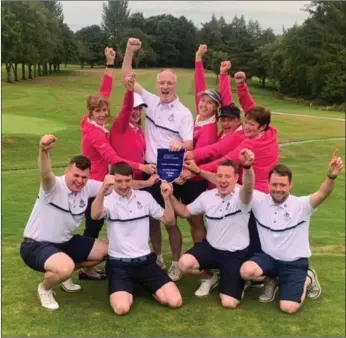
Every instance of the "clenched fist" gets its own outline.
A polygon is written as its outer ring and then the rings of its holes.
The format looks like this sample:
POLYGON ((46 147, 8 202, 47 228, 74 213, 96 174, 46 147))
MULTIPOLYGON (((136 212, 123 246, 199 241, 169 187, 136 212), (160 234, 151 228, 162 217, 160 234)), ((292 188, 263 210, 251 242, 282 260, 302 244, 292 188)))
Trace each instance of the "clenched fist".
POLYGON ((173 188, 172 184, 171 184, 166 181, 162 181, 161 188, 161 193, 164 198, 167 198, 171 196, 173 192, 173 188))
POLYGON ((208 49, 207 50, 207 45, 200 45, 196 53, 196 57, 197 56, 201 58, 206 54, 208 49))
POLYGON ((245 148, 241 150, 239 155, 239 159, 243 167, 248 168, 252 166, 255 159, 255 157, 254 153, 250 150, 245 148))
POLYGON ((53 135, 49 134, 45 135, 40 139, 39 147, 40 146, 41 151, 48 151, 53 148, 55 147, 57 138, 53 135))
POLYGON ((114 64, 115 56, 116 58, 116 53, 113 48, 106 47, 104 51, 105 57, 106 55, 107 64, 114 64))
POLYGON ((141 48, 141 41, 139 39, 135 38, 129 38, 127 44, 127 50, 134 52, 135 52, 141 48))
POLYGON ((229 69, 230 71, 231 66, 231 62, 229 61, 223 61, 222 63, 221 61, 220 68, 220 73, 228 73, 229 69))
POLYGON ((127 90, 132 91, 134 90, 134 86, 136 81, 136 74, 133 72, 131 72, 126 75, 123 81, 124 84, 127 90))
POLYGON ((234 74, 234 76, 236 84, 241 84, 245 82, 246 78, 246 74, 243 72, 238 72, 234 74))
POLYGON ((115 177, 112 175, 106 175, 103 182, 102 188, 104 193, 107 193, 109 191, 110 187, 112 187, 114 185, 115 181, 115 177))

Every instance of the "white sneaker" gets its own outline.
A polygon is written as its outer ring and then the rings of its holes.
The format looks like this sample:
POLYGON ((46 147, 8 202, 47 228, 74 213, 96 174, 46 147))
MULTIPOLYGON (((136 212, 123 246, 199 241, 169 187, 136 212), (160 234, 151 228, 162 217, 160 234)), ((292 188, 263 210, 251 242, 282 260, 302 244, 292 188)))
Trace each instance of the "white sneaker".
POLYGON ((157 254, 157 258, 156 263, 163 271, 166 267, 162 254, 158 255, 157 254))
POLYGON ((264 284, 264 289, 263 293, 259 296, 258 300, 263 303, 268 303, 273 301, 275 297, 277 290, 278 290, 277 281, 276 279, 272 279, 268 281, 265 281, 264 284))
POLYGON ((48 310, 53 311, 59 309, 59 305, 54 298, 52 290, 46 290, 41 286, 43 285, 39 284, 37 292, 37 294, 42 306, 48 310))
POLYGON ((311 281, 311 282, 307 288, 307 296, 312 299, 317 299, 321 294, 322 290, 317 278, 317 274, 315 270, 310 268, 309 268, 307 272, 308 277, 310 277, 311 281))
POLYGON ((180 280, 182 276, 182 272, 180 271, 178 266, 178 262, 172 262, 171 266, 168 271, 168 276, 175 282, 180 280))
POLYGON ((195 295, 195 296, 200 297, 204 297, 209 295, 214 288, 216 288, 219 283, 219 277, 217 273, 213 273, 213 276, 209 279, 201 279, 201 283, 200 287, 196 290, 195 295))
POLYGON ((69 292, 77 292, 81 290, 81 286, 77 284, 73 283, 72 279, 67 279, 67 280, 61 283, 61 286, 64 291, 69 292))

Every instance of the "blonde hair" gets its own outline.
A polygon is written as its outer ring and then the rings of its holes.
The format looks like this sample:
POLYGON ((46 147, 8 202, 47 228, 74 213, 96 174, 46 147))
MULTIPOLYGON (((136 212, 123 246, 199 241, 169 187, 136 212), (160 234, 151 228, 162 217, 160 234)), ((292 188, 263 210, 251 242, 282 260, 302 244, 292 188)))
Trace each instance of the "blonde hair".
POLYGON ((107 98, 99 93, 93 93, 87 97, 87 104, 88 116, 90 119, 93 111, 93 110, 97 109, 101 109, 103 106, 107 106, 108 116, 110 115, 110 111, 109 102, 107 98))

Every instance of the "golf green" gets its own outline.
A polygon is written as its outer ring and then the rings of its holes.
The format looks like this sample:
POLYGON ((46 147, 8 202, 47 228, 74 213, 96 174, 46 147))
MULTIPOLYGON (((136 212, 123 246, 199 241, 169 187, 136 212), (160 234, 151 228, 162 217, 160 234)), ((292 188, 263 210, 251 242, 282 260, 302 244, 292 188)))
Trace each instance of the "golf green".
POLYGON ((2 114, 2 135, 8 134, 6 135, 17 134, 15 135, 22 134, 41 135, 49 133, 53 133, 57 131, 63 130, 67 128, 64 124, 57 122, 53 120, 49 120, 40 118, 24 116, 16 115, 12 115, 2 114))

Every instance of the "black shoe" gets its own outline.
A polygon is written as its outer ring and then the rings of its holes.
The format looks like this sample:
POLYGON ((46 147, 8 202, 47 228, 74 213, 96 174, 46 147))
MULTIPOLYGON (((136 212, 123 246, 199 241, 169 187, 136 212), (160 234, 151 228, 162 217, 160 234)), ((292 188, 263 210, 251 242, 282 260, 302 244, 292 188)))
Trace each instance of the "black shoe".
POLYGON ((87 274, 80 270, 79 273, 79 280, 92 280, 94 281, 105 280, 107 279, 107 275, 103 272, 101 271, 97 271, 97 272, 99 275, 99 277, 92 276, 87 274))

